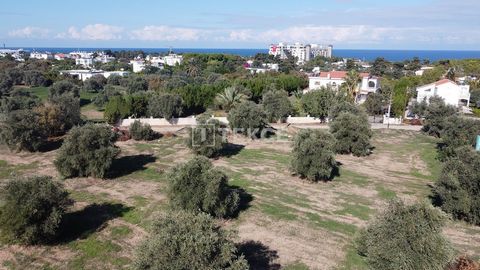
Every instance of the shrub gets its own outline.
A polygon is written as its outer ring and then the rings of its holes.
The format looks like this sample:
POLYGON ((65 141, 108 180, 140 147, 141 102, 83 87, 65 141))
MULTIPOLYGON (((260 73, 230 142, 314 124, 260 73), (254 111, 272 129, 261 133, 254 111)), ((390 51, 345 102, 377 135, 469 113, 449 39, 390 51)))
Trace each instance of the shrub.
POLYGON ((425 204, 417 204, 409 206, 399 201, 393 201, 389 205, 385 212, 381 214, 362 231, 358 240, 359 254, 366 256, 366 260, 372 269, 403 269, 407 270, 426 269, 432 269, 443 270, 451 259, 453 254, 450 244, 442 235, 442 228, 446 219, 441 212, 425 204))
POLYGON ((275 91, 268 91, 263 95, 262 104, 267 116, 267 119, 271 122, 284 121, 288 116, 292 114, 294 110, 293 106, 288 98, 287 92, 282 90, 277 90, 275 91))
POLYGON ((108 127, 90 124, 80 127, 76 127, 71 130, 60 149, 54 162, 57 169, 62 176, 67 178, 74 177, 82 177, 91 176, 103 178, 111 166, 114 159, 118 154, 120 150, 114 145, 115 135, 108 127))
POLYGON ((206 269, 218 270, 222 269, 233 270, 245 270, 249 269, 248 263, 243 257, 237 255, 237 250, 233 241, 233 234, 220 228, 210 216, 201 213, 197 215, 181 211, 161 215, 154 220, 149 237, 141 244, 137 252, 137 257, 134 263, 134 268, 139 270, 156 269, 174 270, 181 269, 201 270, 206 269))
POLYGON ((169 173, 168 178, 170 179, 169 196, 173 206, 182 209, 192 211, 199 211, 207 213, 216 217, 225 217, 230 216, 236 212, 239 206, 239 193, 228 186, 228 178, 221 170, 215 169, 211 163, 206 157, 196 156, 191 160, 183 164, 176 167, 169 173))
POLYGON ((476 142, 476 138, 480 133, 480 121, 472 119, 464 118, 456 116, 451 116, 445 119, 445 123, 441 137, 442 139, 442 143, 439 149, 441 161, 451 157, 455 154, 455 149, 459 147, 469 145, 467 146, 475 147, 476 142))
POLYGON ((454 115, 456 112, 456 108, 450 105, 446 105, 443 99, 435 96, 430 99, 429 105, 426 108, 424 113, 425 115, 425 119, 423 129, 423 131, 432 136, 440 137, 442 133, 447 122, 446 121, 447 117, 454 115))
POLYGON ((44 145, 47 139, 47 134, 39 121, 39 115, 31 110, 19 110, 8 113, 4 122, 0 124, 0 141, 4 144, 8 146, 10 150, 20 151, 24 150, 32 152, 37 151, 44 145))
POLYGON ((212 157, 218 156, 227 143, 224 141, 223 134, 221 128, 221 124, 218 120, 214 119, 203 119, 199 117, 197 120, 197 126, 190 129, 189 136, 185 144, 196 154, 211 158, 212 157))
POLYGON ((48 242, 52 240, 57 236, 62 218, 67 209, 73 203, 68 197, 68 193, 61 184, 54 182, 50 177, 42 176, 29 178, 12 180, 6 184, 2 191, 2 197, 3 203, 0 209, 0 235, 8 242, 13 242, 25 244, 36 244, 48 242))
POLYGON ((79 89, 76 85, 71 82, 67 80, 63 80, 61 81, 56 82, 50 87, 49 92, 49 98, 56 97, 66 94, 69 94, 74 96, 75 97, 79 97, 79 89))
POLYGON ((335 148, 337 153, 344 154, 352 154, 356 156, 364 156, 369 154, 371 147, 370 140, 372 133, 366 115, 362 114, 341 113, 330 125, 330 130, 336 140, 336 144, 335 148))
POLYGON ((227 117, 230 126, 234 132, 238 132, 244 135, 248 135, 255 136, 259 134, 266 127, 267 123, 267 117, 265 112, 262 107, 250 101, 245 102, 241 103, 232 109, 229 113, 227 117))
POLYGON ((310 116, 320 118, 322 121, 325 120, 329 113, 332 104, 335 104, 335 92, 332 90, 324 88, 318 90, 310 91, 302 96, 302 102, 304 109, 310 116))
POLYGON ((338 169, 334 151, 335 144, 335 140, 333 136, 327 132, 318 130, 310 130, 301 130, 295 137, 292 153, 292 168, 294 172, 312 181, 329 180, 333 178, 338 169))
POLYGON ((155 95, 151 97, 148 101, 148 114, 153 117, 162 117, 168 120, 172 119, 172 118, 180 116, 182 113, 182 99, 179 95, 173 94, 164 94, 162 95, 155 95))
POLYGON ((435 205, 439 206, 446 212, 452 215, 454 219, 464 220, 473 224, 480 225, 480 169, 480 153, 476 152, 470 147, 462 147, 455 150, 454 157, 446 161, 439 180, 435 184, 433 191, 433 200, 435 205))
POLYGON ((130 134, 134 140, 146 140, 146 141, 155 139, 156 135, 156 134, 151 128, 149 124, 142 124, 141 121, 137 120, 130 125, 129 130, 130 134))

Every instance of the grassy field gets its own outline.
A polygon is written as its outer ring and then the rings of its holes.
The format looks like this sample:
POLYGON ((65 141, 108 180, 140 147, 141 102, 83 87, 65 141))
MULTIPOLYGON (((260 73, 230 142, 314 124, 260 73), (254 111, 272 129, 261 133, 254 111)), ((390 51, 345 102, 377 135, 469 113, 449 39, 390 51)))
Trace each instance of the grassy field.
MULTIPOLYGON (((430 193, 430 186, 437 177, 442 166, 436 159, 436 140, 418 133, 409 131, 376 130, 373 137, 374 153, 367 157, 337 156, 341 164, 339 177, 328 183, 311 184, 292 175, 289 170, 290 154, 290 142, 256 141, 237 139, 233 142, 241 147, 226 156, 212 162, 230 176, 230 184, 243 188, 251 197, 251 201, 236 219, 223 222, 224 226, 237 231, 239 247, 258 269, 368 269, 363 260, 355 251, 354 239, 358 231, 393 198, 401 198, 410 202, 427 200, 430 193)), ((111 179, 79 178, 63 181, 76 202, 65 222, 66 231, 62 233, 62 242, 53 246, 22 247, 13 245, 4 245, 0 250, 0 265, 10 269, 129 269, 135 253, 135 249, 145 236, 150 220, 155 214, 168 208, 166 194, 167 180, 165 174, 171 167, 192 157, 190 151, 183 146, 181 137, 166 137, 154 142, 136 142, 132 141, 117 143, 122 151, 121 157, 114 163, 115 174, 111 179)), ((35 154, 11 153, 4 149, 0 149, 0 183, 15 175, 45 174, 58 177, 52 162, 56 151, 35 154)), ((459 253, 480 257, 480 228, 457 222, 450 221, 444 233, 453 243, 459 253)))

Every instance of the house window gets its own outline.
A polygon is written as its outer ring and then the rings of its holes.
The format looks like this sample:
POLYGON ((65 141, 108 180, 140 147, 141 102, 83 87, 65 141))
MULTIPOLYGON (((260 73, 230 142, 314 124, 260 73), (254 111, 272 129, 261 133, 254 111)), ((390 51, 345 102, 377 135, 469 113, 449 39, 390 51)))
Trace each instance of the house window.
POLYGON ((369 81, 368 86, 370 88, 375 88, 375 82, 373 81, 369 81))

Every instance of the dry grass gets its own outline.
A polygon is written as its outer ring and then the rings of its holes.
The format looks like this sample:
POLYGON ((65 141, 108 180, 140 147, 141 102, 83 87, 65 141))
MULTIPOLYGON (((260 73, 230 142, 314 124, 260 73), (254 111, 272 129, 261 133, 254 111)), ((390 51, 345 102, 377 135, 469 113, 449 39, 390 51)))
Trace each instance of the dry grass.
MULTIPOLYGON (((237 153, 215 160, 214 164, 224 170, 230 177, 231 184, 242 188, 252 196, 249 206, 237 219, 224 221, 225 226, 238 231, 238 242, 258 243, 262 248, 262 254, 271 254, 260 268, 277 269, 279 265, 288 269, 365 269, 362 259, 356 253, 353 247, 354 234, 367 223, 392 198, 397 197, 410 201, 426 200, 430 192, 429 186, 439 173, 440 165, 435 158, 435 140, 411 131, 390 131, 380 130, 375 132, 373 143, 376 148, 371 156, 360 158, 349 156, 337 156, 338 161, 342 163, 339 177, 328 183, 311 184, 294 176, 289 172, 290 142, 235 140, 236 144, 243 146, 237 153)), ((65 184, 76 201, 72 216, 91 219, 92 223, 77 230, 69 240, 56 246, 23 247, 7 245, 0 248, 0 265, 12 269, 128 269, 134 256, 135 248, 145 235, 151 217, 158 211, 163 211, 168 207, 165 172, 175 165, 189 159, 193 155, 183 146, 181 137, 165 137, 155 142, 123 142, 118 144, 122 151, 121 163, 117 165, 118 171, 114 179, 79 178, 66 180, 65 184)), ((4 149, 0 150, 0 183, 14 174, 19 175, 44 174, 57 177, 52 161, 56 151, 35 154, 11 153, 4 149)), ((451 222, 444 232, 452 241, 459 252, 480 257, 480 228, 456 222, 451 222)))

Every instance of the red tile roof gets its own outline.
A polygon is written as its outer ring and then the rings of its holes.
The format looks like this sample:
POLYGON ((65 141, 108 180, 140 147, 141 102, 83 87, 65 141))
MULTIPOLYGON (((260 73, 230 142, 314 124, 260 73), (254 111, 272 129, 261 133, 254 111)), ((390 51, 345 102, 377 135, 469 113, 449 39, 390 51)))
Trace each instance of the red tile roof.
POLYGON ((434 83, 436 87, 437 86, 444 84, 449 83, 457 84, 449 79, 443 79, 441 80, 440 80, 434 83))
MULTIPOLYGON (((346 71, 331 71, 327 72, 320 72, 320 74, 316 77, 326 78, 330 77, 332 79, 344 79, 346 76, 347 78, 348 72, 346 71)), ((369 77, 369 74, 367 73, 359 73, 359 74, 361 78, 365 77, 369 77)))

